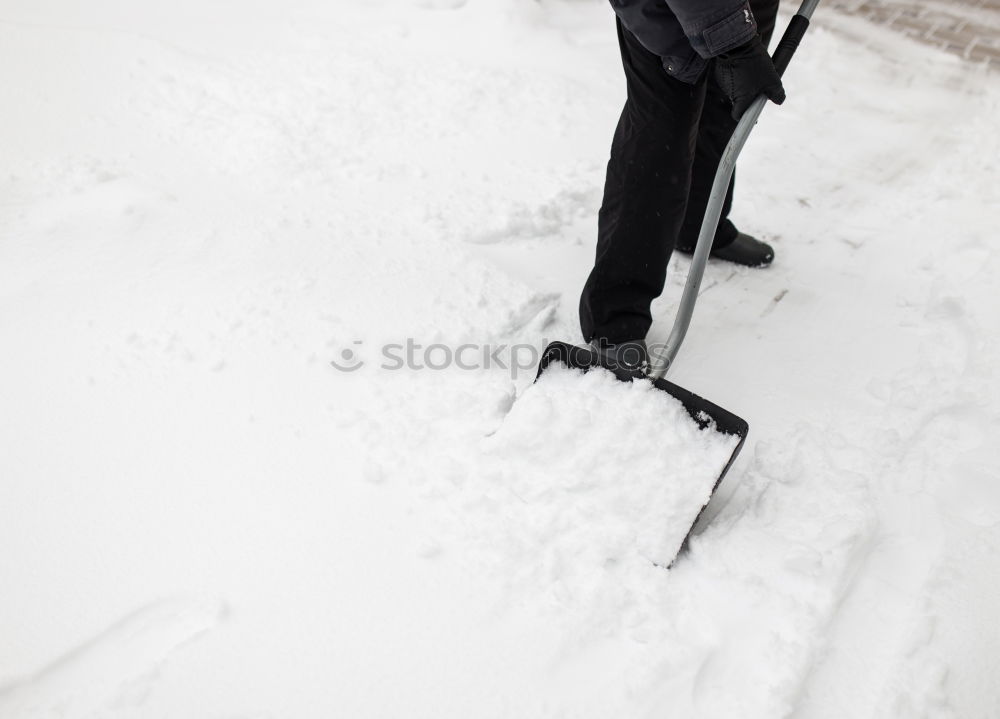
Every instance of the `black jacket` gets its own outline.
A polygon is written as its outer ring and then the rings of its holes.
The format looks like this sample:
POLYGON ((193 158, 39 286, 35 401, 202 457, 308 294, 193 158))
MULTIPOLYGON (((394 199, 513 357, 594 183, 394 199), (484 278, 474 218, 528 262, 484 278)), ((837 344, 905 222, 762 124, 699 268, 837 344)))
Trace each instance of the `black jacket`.
POLYGON ((757 24, 747 0, 609 0, 622 23, 640 42, 646 49, 661 57, 665 70, 680 81, 694 83, 706 67, 708 59, 748 42, 757 31, 757 24))

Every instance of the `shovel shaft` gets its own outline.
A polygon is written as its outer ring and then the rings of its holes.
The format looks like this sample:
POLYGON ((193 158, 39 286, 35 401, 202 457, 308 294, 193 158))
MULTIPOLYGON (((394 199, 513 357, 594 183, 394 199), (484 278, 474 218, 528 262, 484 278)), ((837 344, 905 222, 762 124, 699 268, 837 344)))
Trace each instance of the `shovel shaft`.
POLYGON ((819 0, 804 0, 798 12, 792 18, 789 25, 778 44, 772 57, 772 61, 779 76, 783 75, 788 65, 808 27, 811 15, 818 4, 819 0))
MULTIPOLYGON (((761 95, 751 105, 742 116, 723 154, 713 183, 691 265, 673 326, 666 342, 652 362, 650 377, 655 380, 664 377, 672 364, 685 337, 690 324, 722 209, 736 161, 767 101, 765 96, 761 95)), ((793 18, 778 44, 772 60, 780 76, 786 69, 808 26, 810 18, 820 0, 803 0, 798 12, 793 18)))

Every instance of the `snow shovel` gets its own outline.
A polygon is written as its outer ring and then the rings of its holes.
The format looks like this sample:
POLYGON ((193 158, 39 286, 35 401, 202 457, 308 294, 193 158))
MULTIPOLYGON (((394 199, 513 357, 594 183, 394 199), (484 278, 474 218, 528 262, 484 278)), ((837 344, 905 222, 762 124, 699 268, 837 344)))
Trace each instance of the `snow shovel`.
MULTIPOLYGON (((716 174, 689 272, 670 335, 656 356, 651 357, 651 369, 645 377, 652 381, 655 388, 668 394, 680 402, 701 430, 717 432, 738 438, 729 457, 711 486, 709 497, 714 493, 744 445, 750 427, 745 420, 729 411, 665 379, 667 373, 676 357, 690 324, 724 201, 737 158, 767 101, 762 94, 743 114, 723 154, 716 174)), ((558 363, 583 371, 602 366, 597 351, 562 342, 554 342, 547 346, 541 358, 536 381, 540 378, 548 367, 558 363)), ((772 59, 779 76, 784 73, 809 24, 809 19, 820 0, 804 0, 778 44, 772 59)), ((640 371, 619 367, 611 370, 618 379, 626 382, 644 378, 640 371)), ((703 506, 692 508, 692 518, 679 549, 686 546, 692 530, 707 505, 707 499, 703 506)))

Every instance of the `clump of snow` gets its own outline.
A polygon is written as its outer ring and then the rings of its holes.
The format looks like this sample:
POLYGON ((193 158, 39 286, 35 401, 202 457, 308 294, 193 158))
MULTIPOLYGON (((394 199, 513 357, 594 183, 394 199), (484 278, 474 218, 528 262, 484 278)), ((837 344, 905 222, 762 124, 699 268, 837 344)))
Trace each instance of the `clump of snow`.
POLYGON ((604 369, 584 373, 555 364, 523 394, 485 450, 502 467, 494 479, 518 495, 538 518, 544 516, 554 525, 536 529, 552 534, 561 548, 581 547, 581 574, 634 552, 663 567, 672 562, 740 439, 709 428, 701 429, 678 400, 645 381, 622 383, 604 369))

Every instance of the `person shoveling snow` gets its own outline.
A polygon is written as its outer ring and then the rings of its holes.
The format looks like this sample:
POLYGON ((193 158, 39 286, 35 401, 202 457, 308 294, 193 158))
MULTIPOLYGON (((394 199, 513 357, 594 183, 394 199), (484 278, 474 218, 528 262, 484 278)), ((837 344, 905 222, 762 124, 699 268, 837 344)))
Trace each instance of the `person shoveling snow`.
MULTIPOLYGON (((624 381, 653 380, 653 387, 670 395, 686 411, 618 420, 645 440, 650 453, 678 451, 664 447, 663 434, 685 431, 684 424, 728 437, 728 461, 686 464, 689 471, 666 471, 664 481, 685 486, 662 521, 671 523, 668 565, 743 445, 749 427, 743 419, 664 379, 689 326, 709 253, 750 267, 769 264, 774 252, 766 245, 738 232, 728 219, 719 224, 731 205, 735 161, 768 98, 781 104, 785 96, 780 78, 808 25, 818 0, 805 0, 784 35, 772 61, 765 48, 773 30, 777 4, 771 0, 755 2, 672 0, 664 4, 643 0, 615 1, 619 41, 628 87, 628 97, 614 137, 600 216, 596 261, 580 300, 580 320, 587 349, 559 342, 547 346, 539 368, 539 380, 549 366, 560 363, 585 372, 600 367, 624 381), (651 353, 645 339, 652 323, 650 304, 662 292, 668 260, 675 245, 690 243, 695 222, 699 227, 691 269, 667 344, 651 353), (759 11, 763 19, 759 27, 753 11, 759 11)), ((606 422, 618 409, 609 396, 604 412, 594 413, 593 422, 606 422)), ((575 442, 587 441, 582 431, 575 442)))

